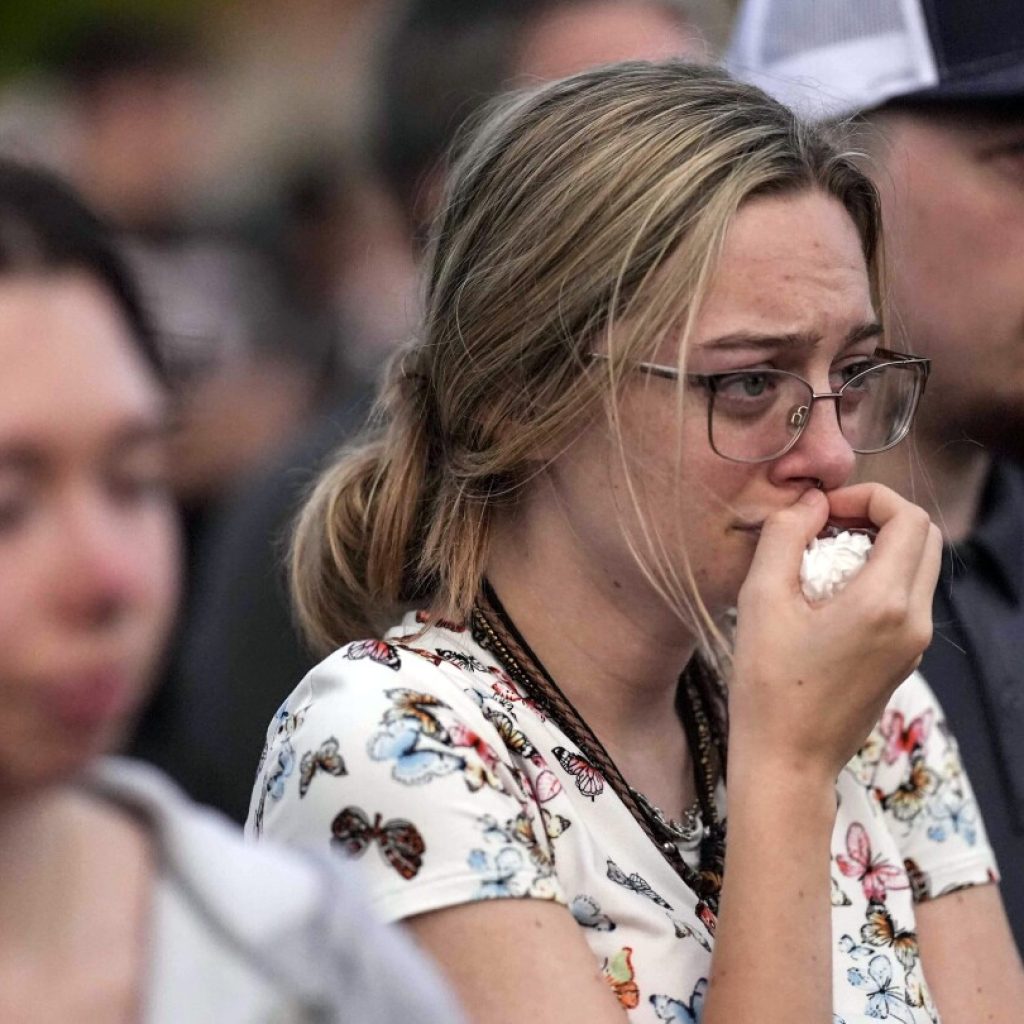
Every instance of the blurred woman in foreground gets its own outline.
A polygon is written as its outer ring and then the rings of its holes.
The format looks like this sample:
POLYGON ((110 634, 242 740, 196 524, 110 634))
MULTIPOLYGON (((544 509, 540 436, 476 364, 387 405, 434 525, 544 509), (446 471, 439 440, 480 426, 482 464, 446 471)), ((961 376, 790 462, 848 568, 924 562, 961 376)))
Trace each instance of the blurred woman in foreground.
POLYGON ((120 739, 147 691, 173 616, 178 585, 177 527, 166 483, 168 419, 159 363, 139 302, 104 229, 66 187, 46 174, 0 162, 0 814, 0 1019, 7 1023, 47 1021, 99 1022, 451 1020, 455 1012, 403 939, 385 935, 367 916, 351 882, 330 864, 277 851, 248 849, 225 823, 196 809, 156 773, 124 763, 96 761, 120 739))

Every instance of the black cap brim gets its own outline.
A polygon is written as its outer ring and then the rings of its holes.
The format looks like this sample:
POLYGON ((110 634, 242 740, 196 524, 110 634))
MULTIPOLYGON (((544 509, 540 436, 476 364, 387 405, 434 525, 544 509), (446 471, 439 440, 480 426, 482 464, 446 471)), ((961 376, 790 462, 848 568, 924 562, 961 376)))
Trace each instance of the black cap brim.
POLYGON ((949 79, 934 87, 902 95, 897 99, 924 103, 931 102, 994 102, 1024 99, 1024 56, 1018 61, 1011 65, 968 76, 964 75, 949 79))

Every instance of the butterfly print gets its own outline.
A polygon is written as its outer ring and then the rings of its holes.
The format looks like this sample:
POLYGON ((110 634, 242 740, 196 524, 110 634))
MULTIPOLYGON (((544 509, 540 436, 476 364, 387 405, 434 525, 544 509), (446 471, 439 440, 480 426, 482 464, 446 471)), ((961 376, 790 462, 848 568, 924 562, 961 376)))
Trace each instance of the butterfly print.
MULTIPOLYGON (((523 811, 510 822, 512 838, 524 846, 532 860, 540 867, 548 869, 553 868, 553 861, 546 844, 542 845, 537 838, 533 819, 523 811)), ((561 815, 554 815, 544 807, 541 812, 546 837, 549 842, 560 837, 571 825, 571 821, 561 815)))
POLYGON ((471 655, 459 651, 437 648, 437 655, 444 660, 466 671, 483 672, 488 672, 487 666, 471 655))
POLYGON ((662 908, 668 910, 673 910, 672 906, 666 901, 637 873, 627 875, 608 857, 607 862, 607 877, 614 882, 636 893, 649 899, 662 908))
POLYGON ((518 729, 512 719, 504 713, 485 707, 483 712, 487 718, 494 726, 509 751, 513 753, 536 762, 539 757, 538 751, 524 733, 518 729))
POLYGON ((423 734, 415 722, 401 721, 390 722, 386 728, 372 737, 368 745, 369 756, 374 760, 380 761, 395 760, 392 775, 396 781, 406 784, 419 784, 464 768, 466 763, 463 758, 445 751, 433 749, 420 749, 418 745, 423 734))
POLYGON ((531 783, 534 797, 540 803, 547 803, 562 791, 561 783, 555 774, 549 769, 543 769, 531 783))
POLYGON ((313 778, 317 771, 321 770, 335 777, 340 777, 347 774, 347 770, 343 760, 339 753, 339 743, 335 737, 330 737, 321 744, 317 751, 307 751, 303 756, 300 763, 300 775, 299 790, 300 798, 305 796, 313 778))
POLYGON ((695 906, 695 911, 698 918, 702 923, 710 934, 714 936, 717 925, 717 918, 714 912, 704 900, 698 900, 695 906))
POLYGON ((929 803, 929 814, 937 821, 927 829, 928 838, 936 842, 944 842, 954 835, 959 835, 970 846, 974 846, 977 840, 977 809, 972 801, 965 799, 962 795, 947 793, 929 803))
POLYGON ((852 902, 848 896, 843 892, 838 882, 834 877, 830 877, 831 889, 830 902, 833 907, 851 906, 852 902))
POLYGON ((919 954, 917 937, 914 932, 897 929, 892 917, 886 908, 880 904, 869 905, 866 924, 861 928, 861 938, 864 943, 877 947, 890 947, 905 970, 910 972, 917 962, 919 954))
POLYGON ((579 925, 601 932, 609 932, 615 930, 616 924, 608 915, 601 912, 599 904, 592 898, 584 894, 580 894, 573 899, 570 905, 570 911, 579 925))
POLYGON ((464 766, 465 781, 471 792, 476 792, 486 784, 495 789, 502 789, 501 784, 494 772, 498 764, 498 758, 493 748, 476 733, 461 723, 455 723, 448 732, 450 743, 455 748, 471 748, 477 755, 480 760, 473 762, 466 762, 464 766))
POLYGON ((402 649, 407 650, 427 660, 436 667, 443 663, 444 659, 439 654, 430 651, 426 649, 403 643, 400 645, 402 649))
POLYGON ((854 823, 849 826, 846 837, 847 857, 841 854, 836 857, 836 862, 844 876, 857 879, 861 884, 865 898, 871 903, 881 903, 885 901, 887 889, 902 889, 907 887, 907 882, 901 869, 880 857, 873 857, 870 840, 864 827, 859 823, 854 823))
POLYGON ((878 949, 858 943, 850 934, 845 934, 840 937, 838 944, 839 949, 845 954, 854 959, 868 959, 876 954, 878 949))
POLYGON ((273 799, 279 800, 283 797, 286 781, 293 773, 295 762, 295 754, 291 743, 286 740, 282 743, 277 757, 277 761, 273 768, 268 772, 265 783, 266 791, 273 799))
POLYGON ((394 644, 378 639, 369 639, 348 644, 342 652, 344 658, 355 661, 366 659, 395 671, 400 670, 401 662, 398 651, 394 644))
POLYGON ((925 762, 923 755, 917 753, 911 755, 911 767, 909 777, 897 789, 889 793, 876 793, 884 810, 890 811, 897 820, 906 823, 912 821, 924 808, 928 799, 938 788, 938 776, 925 762))
POLYGON ((499 669, 491 667, 490 671, 499 678, 492 685, 492 690, 495 695, 504 702, 509 709, 517 703, 530 710, 542 721, 546 721, 546 717, 541 707, 532 698, 522 695, 516 688, 509 677, 499 669))
POLYGON ((639 1004, 639 990, 634 978, 634 971, 632 963, 632 947, 623 947, 610 958, 606 958, 602 966, 602 976, 612 989, 621 1006, 627 1010, 636 1008, 639 1004))
POLYGON ((923 746, 929 736, 935 711, 929 708, 906 725, 903 714, 897 710, 886 711, 881 720, 880 730, 886 741, 884 756, 885 763, 890 765, 895 763, 904 754, 912 754, 923 746))
POLYGON ((706 952, 711 953, 711 947, 707 940, 689 925, 684 923, 673 917, 669 916, 669 919, 673 926, 676 939, 682 939, 693 938, 706 952))
POLYGON ((664 995, 652 995, 650 1000, 658 1020, 674 1024, 699 1024, 703 1011, 703 1006, 708 985, 707 978, 700 978, 696 984, 689 1002, 683 1002, 664 995))
POLYGON ((308 708, 304 706, 292 713, 283 705, 274 716, 277 726, 275 732, 275 738, 291 738, 304 721, 308 708))
POLYGON ((564 771, 574 776, 577 790, 592 801, 603 792, 605 784, 602 774, 584 757, 580 754, 571 752, 558 745, 552 751, 564 771))
POLYGON ((388 723, 408 719, 413 720, 419 724, 419 728, 426 736, 439 738, 443 743, 446 739, 445 731, 436 713, 441 710, 450 710, 446 704, 433 695, 406 688, 393 688, 385 691, 385 695, 392 701, 392 706, 383 714, 383 722, 388 723))
POLYGON ((904 1024, 914 1024, 913 1014, 898 988, 893 985, 892 968, 888 958, 878 953, 869 963, 866 976, 859 968, 850 968, 846 974, 850 984, 868 992, 866 1015, 873 1019, 882 1019, 891 1018, 904 1024))
POLYGON ((515 847, 506 846, 493 855, 479 849, 471 851, 468 860, 469 867, 483 876, 476 896, 483 899, 524 896, 528 888, 519 876, 525 866, 521 851, 515 847))
POLYGON ((930 898, 930 883, 927 875, 917 864, 913 859, 908 858, 904 860, 904 866, 909 882, 914 903, 921 902, 930 898))
POLYGON ((331 826, 332 836, 331 845, 342 848, 350 857, 359 857, 375 842, 379 844, 381 853, 390 865, 406 880, 412 879, 419 872, 426 847, 421 834, 411 822, 400 818, 391 819, 382 823, 382 815, 376 814, 372 824, 364 811, 357 807, 351 806, 342 810, 334 819, 331 826))

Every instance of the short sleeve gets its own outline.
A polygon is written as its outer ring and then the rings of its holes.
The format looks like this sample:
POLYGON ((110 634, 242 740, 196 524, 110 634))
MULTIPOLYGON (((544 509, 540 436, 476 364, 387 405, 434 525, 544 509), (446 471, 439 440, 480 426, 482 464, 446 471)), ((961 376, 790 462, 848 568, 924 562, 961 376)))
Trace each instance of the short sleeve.
POLYGON ((288 843, 328 849, 361 862, 368 898, 379 917, 392 921, 433 910, 489 898, 514 897, 566 901, 555 876, 543 812, 530 793, 506 743, 465 686, 464 673, 447 663, 437 664, 400 643, 367 640, 342 648, 310 673, 271 722, 246 828, 249 837, 269 836, 288 843))
POLYGON ((998 881, 997 868, 974 793, 962 763, 957 744, 936 698, 924 679, 917 672, 898 689, 861 756, 874 763, 874 791, 891 833, 897 841, 917 902, 963 888, 998 881))

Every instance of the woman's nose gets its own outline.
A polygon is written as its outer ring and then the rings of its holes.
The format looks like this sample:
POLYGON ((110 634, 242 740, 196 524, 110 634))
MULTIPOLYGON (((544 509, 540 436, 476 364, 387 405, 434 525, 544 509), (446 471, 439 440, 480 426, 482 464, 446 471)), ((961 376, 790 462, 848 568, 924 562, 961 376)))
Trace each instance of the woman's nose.
POLYGON ((65 522, 64 555, 63 608, 66 615, 81 627, 100 629, 115 626, 131 607, 143 588, 146 567, 140 563, 130 532, 110 504, 98 496, 80 502, 65 522))
POLYGON ((832 398, 819 398, 794 413, 804 425, 795 446, 774 462, 775 473, 787 480, 802 478, 820 481, 825 490, 839 487, 846 483, 855 468, 856 454, 840 429, 837 400, 832 398))

